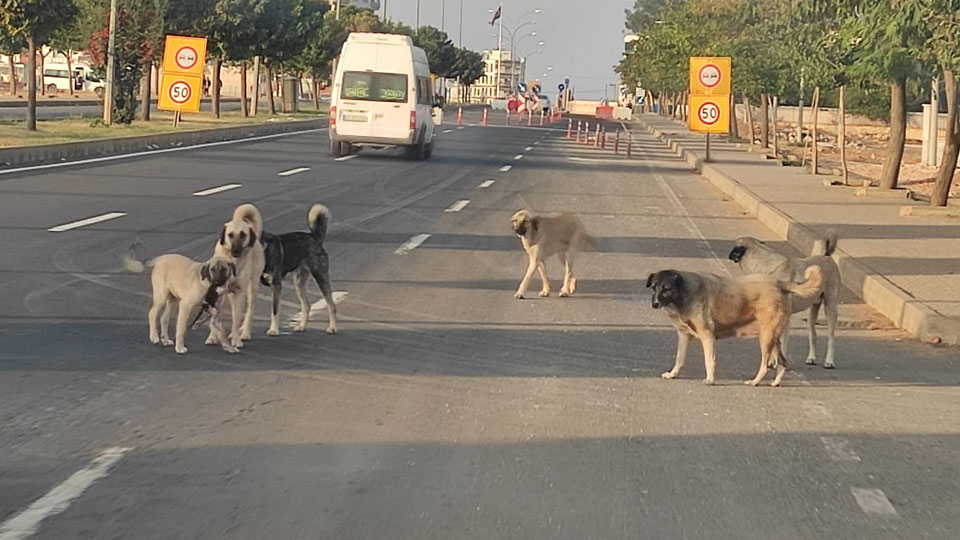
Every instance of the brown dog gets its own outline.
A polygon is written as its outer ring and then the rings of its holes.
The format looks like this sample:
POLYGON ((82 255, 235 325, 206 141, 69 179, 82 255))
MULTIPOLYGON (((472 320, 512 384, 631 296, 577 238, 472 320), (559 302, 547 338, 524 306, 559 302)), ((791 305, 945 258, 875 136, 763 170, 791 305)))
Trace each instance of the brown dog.
POLYGON ((648 276, 647 287, 652 289, 651 305, 654 309, 665 308, 678 333, 678 343, 675 364, 671 370, 662 374, 663 379, 674 379, 683 368, 690 339, 695 336, 700 339, 703 349, 706 373, 705 384, 713 384, 715 380, 715 340, 727 337, 745 335, 757 331, 762 352, 760 367, 754 379, 745 383, 756 386, 765 377, 771 358, 779 358, 776 377, 771 386, 779 386, 788 363, 780 351, 781 336, 791 314, 791 293, 804 299, 820 295, 823 276, 819 266, 810 266, 805 272, 805 282, 780 281, 774 276, 757 274, 728 278, 712 274, 664 270, 648 276))
POLYGON ((546 273, 544 260, 556 253, 565 269, 563 285, 560 291, 560 297, 567 297, 575 292, 577 281, 573 273, 573 264, 576 253, 592 243, 582 222, 573 214, 565 213, 556 213, 542 216, 533 214, 525 209, 515 213, 511 219, 511 225, 515 233, 521 238, 522 244, 528 256, 528 267, 514 297, 522 300, 535 271, 539 271, 542 282, 541 297, 549 296, 551 290, 546 273))

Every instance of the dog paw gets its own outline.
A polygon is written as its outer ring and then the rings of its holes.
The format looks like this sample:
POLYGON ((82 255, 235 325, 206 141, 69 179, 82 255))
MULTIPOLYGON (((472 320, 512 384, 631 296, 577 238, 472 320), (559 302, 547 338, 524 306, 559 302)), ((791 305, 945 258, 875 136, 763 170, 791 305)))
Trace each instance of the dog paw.
POLYGON ((563 289, 562 288, 559 294, 560 297, 565 298, 569 297, 571 294, 571 292, 567 290, 563 289))
POLYGON ((805 362, 808 365, 816 365, 816 358, 814 357, 810 357, 812 358, 807 358, 805 362))
POLYGON ((152 344, 158 344, 161 342, 159 337, 155 336, 151 336, 149 339, 152 344))
POLYGON ((243 348, 244 344, 242 340, 231 338, 229 342, 234 347, 240 349, 238 348, 243 348))
POLYGON ((205 341, 205 345, 214 345, 219 344, 219 340, 215 337, 211 335, 207 337, 205 341))
POLYGON ((715 380, 713 379, 704 379, 702 382, 703 384, 707 386, 711 386, 715 384, 715 380))
POLYGON ((664 372, 661 374, 661 378, 669 380, 676 378, 677 374, 671 371, 667 371, 669 372, 664 372))
POLYGON ((825 362, 823 365, 823 368, 826 369, 834 369, 835 367, 834 363, 830 362, 830 363, 825 362))
POLYGON ((240 352, 239 348, 229 345, 224 345, 223 348, 224 351, 230 354, 235 354, 240 352))
POLYGON ((524 298, 524 297, 523 293, 518 292, 514 294, 515 299, 519 300, 523 300, 524 298))
POLYGON ((279 336, 280 334, 279 330, 274 328, 270 328, 266 332, 268 336, 279 336))
POLYGON ((758 385, 759 381, 755 380, 756 379, 752 379, 750 380, 744 381, 744 383, 743 384, 747 386, 754 386, 754 387, 758 385))
POLYGON ((241 339, 245 341, 248 341, 252 339, 252 335, 250 331, 246 330, 241 333, 241 339))
POLYGON ((332 326, 331 326, 326 329, 326 333, 330 335, 333 335, 338 333, 338 329, 336 327, 332 326))
POLYGON ((773 380, 775 381, 772 381, 770 386, 773 387, 778 387, 781 385, 781 381, 777 380, 773 380))
POLYGON ((188 352, 187 348, 183 346, 180 346, 175 348, 175 352, 178 354, 185 354, 188 352))
POLYGON ((297 324, 294 328, 293 326, 293 331, 298 332, 305 332, 307 328, 307 324, 297 324))
POLYGON ((549 296, 551 291, 549 290, 541 290, 539 294, 540 297, 547 297, 549 296))
POLYGON ((167 347, 175 345, 174 341, 167 338, 163 338, 160 342, 162 346, 167 347))

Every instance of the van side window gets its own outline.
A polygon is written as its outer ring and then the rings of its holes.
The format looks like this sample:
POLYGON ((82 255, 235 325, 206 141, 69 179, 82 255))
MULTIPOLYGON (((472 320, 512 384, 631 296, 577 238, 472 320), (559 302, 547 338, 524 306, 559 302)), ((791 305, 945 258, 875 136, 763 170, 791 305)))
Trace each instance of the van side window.
POLYGON ((433 92, 432 83, 430 79, 426 77, 417 77, 417 103, 421 105, 433 105, 433 92))

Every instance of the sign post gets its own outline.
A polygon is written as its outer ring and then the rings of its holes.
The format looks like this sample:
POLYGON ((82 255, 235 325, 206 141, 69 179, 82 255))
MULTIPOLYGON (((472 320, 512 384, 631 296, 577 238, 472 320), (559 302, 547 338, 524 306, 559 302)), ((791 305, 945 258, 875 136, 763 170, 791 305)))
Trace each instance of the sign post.
POLYGON ((705 161, 711 161, 710 148, 710 133, 728 133, 731 115, 730 99, 731 89, 731 57, 691 57, 689 76, 690 85, 689 100, 689 130, 706 134, 706 152, 705 161))
POLYGON ((206 38, 167 35, 165 41, 160 93, 158 97, 158 109, 174 111, 174 126, 178 125, 182 112, 199 112, 203 86, 203 75, 207 42, 206 38))

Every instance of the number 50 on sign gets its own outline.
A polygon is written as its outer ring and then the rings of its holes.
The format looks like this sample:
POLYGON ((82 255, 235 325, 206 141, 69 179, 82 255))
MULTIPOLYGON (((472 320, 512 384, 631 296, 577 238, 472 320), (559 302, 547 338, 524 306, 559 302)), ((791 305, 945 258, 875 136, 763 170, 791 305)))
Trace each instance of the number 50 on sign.
POLYGON ((197 112, 200 108, 202 89, 202 77, 169 73, 163 73, 157 107, 161 110, 168 110, 186 112, 197 112))
POLYGON ((729 128, 730 101, 728 95, 690 95, 689 110, 689 129, 694 132, 713 133, 727 133, 729 128))

